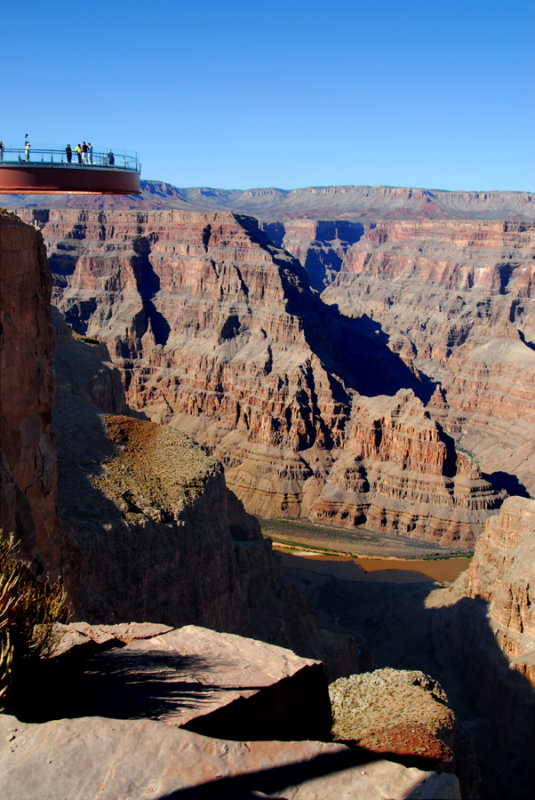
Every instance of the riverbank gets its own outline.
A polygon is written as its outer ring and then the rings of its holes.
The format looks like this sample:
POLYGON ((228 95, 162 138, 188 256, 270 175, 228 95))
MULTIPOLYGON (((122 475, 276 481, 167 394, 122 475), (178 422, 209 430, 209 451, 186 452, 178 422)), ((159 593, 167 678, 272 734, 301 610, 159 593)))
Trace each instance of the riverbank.
POLYGON ((345 580, 362 580, 379 582, 452 581, 469 566, 472 554, 448 550, 431 543, 411 540, 405 537, 377 534, 362 528, 347 532, 339 529, 314 525, 306 520, 278 520, 258 518, 264 535, 272 539, 274 549, 282 554, 285 566, 330 574, 345 580))

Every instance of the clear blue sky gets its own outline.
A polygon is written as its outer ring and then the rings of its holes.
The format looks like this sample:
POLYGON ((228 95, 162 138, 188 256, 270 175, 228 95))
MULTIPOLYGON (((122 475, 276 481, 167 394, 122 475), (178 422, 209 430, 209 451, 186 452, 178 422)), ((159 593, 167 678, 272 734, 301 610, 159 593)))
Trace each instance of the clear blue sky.
POLYGON ((26 131, 33 147, 90 141, 97 148, 139 152, 144 178, 167 181, 181 187, 243 188, 273 186, 282 188, 361 184, 473 190, 505 189, 535 191, 535 0, 308 0, 142 0, 5 3, 0 11, 1 44, 0 136, 6 146, 23 146, 26 131))

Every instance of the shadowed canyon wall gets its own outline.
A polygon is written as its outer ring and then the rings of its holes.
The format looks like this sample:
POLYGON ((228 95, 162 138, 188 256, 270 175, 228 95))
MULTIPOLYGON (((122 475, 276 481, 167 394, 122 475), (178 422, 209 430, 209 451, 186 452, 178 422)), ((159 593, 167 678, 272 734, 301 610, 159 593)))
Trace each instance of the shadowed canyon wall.
MULTIPOLYGON (((448 546, 471 546, 489 512, 499 506, 503 495, 483 479, 476 465, 455 450, 452 440, 432 418, 425 404, 437 394, 437 384, 391 348, 380 324, 365 315, 355 320, 323 302, 311 287, 304 267, 287 252, 277 247, 251 218, 226 213, 194 214, 175 211, 137 213, 125 212, 39 210, 20 213, 39 222, 46 242, 55 283, 54 298, 67 319, 79 332, 106 341, 113 361, 122 371, 129 405, 159 422, 167 422, 192 435, 224 463, 228 483, 250 511, 268 515, 305 515, 315 520, 350 527, 362 523, 375 530, 401 533, 448 546)), ((335 235, 346 237, 338 252, 358 246, 360 227, 339 225, 335 235)))
POLYGON ((508 795, 517 798, 530 798, 535 784, 535 765, 532 758, 535 746, 535 499, 512 497, 505 501, 499 513, 488 520, 484 531, 478 541, 470 568, 460 577, 448 592, 461 600, 456 604, 455 645, 459 655, 460 671, 466 689, 476 701, 480 715, 478 723, 489 763, 500 753, 500 766, 503 771, 509 770, 511 785, 503 788, 501 796, 508 795))
POLYGON ((13 533, 19 554, 39 574, 45 573, 53 580, 59 575, 61 563, 61 540, 57 502, 57 472, 56 455, 51 428, 54 393, 53 365, 54 341, 50 312, 52 281, 41 236, 32 226, 23 224, 15 215, 0 212, 0 433, 1 455, 0 527, 7 539, 13 533))
POLYGON ((410 367, 431 378, 438 387, 428 406, 429 413, 455 440, 459 449, 472 455, 496 487, 503 486, 512 494, 535 494, 534 434, 535 426, 535 310, 534 287, 535 225, 531 222, 504 222, 451 220, 379 222, 347 234, 340 223, 319 223, 312 220, 294 220, 277 224, 275 233, 282 245, 306 264, 325 302, 335 305, 345 314, 374 321, 384 331, 389 347, 410 367))

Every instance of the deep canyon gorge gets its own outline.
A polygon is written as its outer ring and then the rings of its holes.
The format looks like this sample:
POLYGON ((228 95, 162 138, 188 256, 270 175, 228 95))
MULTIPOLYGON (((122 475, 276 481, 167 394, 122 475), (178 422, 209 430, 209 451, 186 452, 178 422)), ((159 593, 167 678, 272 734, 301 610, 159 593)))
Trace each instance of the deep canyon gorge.
MULTIPOLYGON (((75 200, 11 199, 18 217, 2 214, 2 527, 17 533, 22 555, 46 576, 63 575, 74 619, 103 623, 149 621, 177 627, 192 624, 262 640, 323 661, 330 679, 380 666, 423 670, 437 676, 454 698, 455 712, 471 730, 483 775, 482 798, 503 796, 503 780, 515 800, 527 799, 533 778, 535 629, 533 587, 535 528, 535 228, 529 196, 504 192, 478 195, 348 187, 277 194, 277 189, 236 194, 205 190, 183 190, 147 183, 141 198, 75 200), (345 583, 285 573, 252 515, 293 518, 429 543, 442 551, 476 550, 470 570, 447 589, 348 588, 345 583), (503 754, 503 768, 485 766, 496 747, 503 754), (355 196, 369 205, 355 212, 355 196)), ((477 797, 477 779, 460 756, 458 730, 445 746, 467 799, 477 797)))
POLYGON ((298 220, 278 224, 276 233, 285 250, 275 244, 272 225, 229 213, 50 210, 20 212, 25 219, 38 221, 44 235, 55 284, 53 301, 77 332, 106 342, 113 362, 122 371, 128 405, 157 422, 166 422, 189 434, 223 462, 229 486, 252 512, 270 516, 300 516, 350 528, 360 524, 374 531, 395 532, 450 547, 471 548, 489 513, 498 508, 506 492, 528 495, 534 487, 532 389, 535 384, 533 285, 534 226, 528 223, 423 221, 375 224, 353 243, 338 238, 337 226, 298 220), (310 271, 317 288, 322 264, 326 286, 321 296, 311 285, 310 271))

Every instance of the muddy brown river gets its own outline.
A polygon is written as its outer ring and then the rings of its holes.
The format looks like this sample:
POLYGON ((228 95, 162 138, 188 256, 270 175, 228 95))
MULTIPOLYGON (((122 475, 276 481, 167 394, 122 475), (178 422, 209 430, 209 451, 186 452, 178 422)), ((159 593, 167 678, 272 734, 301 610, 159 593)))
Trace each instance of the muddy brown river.
POLYGON ((281 553, 285 566, 331 575, 346 580, 397 583, 434 581, 439 582, 455 580, 470 565, 471 554, 456 554, 435 544, 396 535, 378 534, 363 528, 348 530, 316 525, 305 519, 267 519, 258 517, 263 533, 272 539, 274 549, 281 553))
POLYGON ((470 558, 464 557, 441 558, 436 560, 420 559, 350 557, 346 556, 327 556, 304 550, 289 552, 285 546, 274 542, 272 547, 281 554, 284 566, 292 568, 333 575, 334 577, 346 580, 393 583, 434 582, 452 581, 470 566, 470 558))

